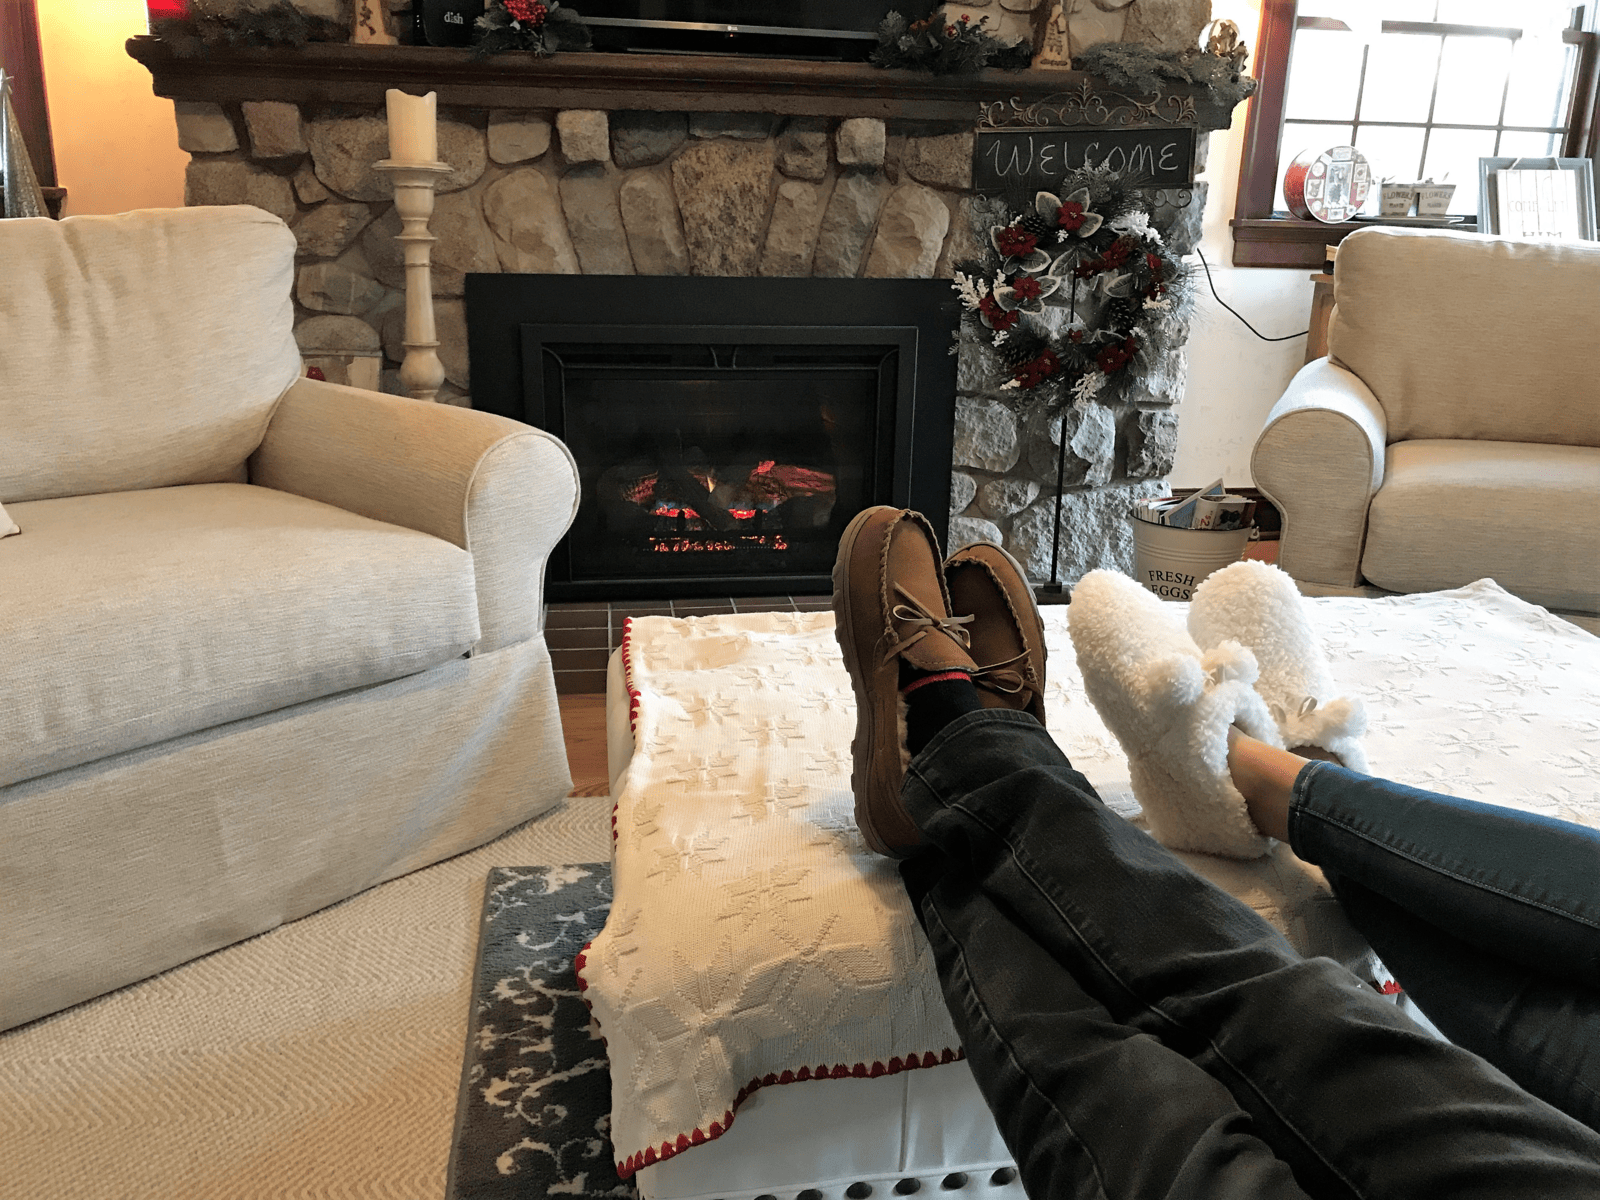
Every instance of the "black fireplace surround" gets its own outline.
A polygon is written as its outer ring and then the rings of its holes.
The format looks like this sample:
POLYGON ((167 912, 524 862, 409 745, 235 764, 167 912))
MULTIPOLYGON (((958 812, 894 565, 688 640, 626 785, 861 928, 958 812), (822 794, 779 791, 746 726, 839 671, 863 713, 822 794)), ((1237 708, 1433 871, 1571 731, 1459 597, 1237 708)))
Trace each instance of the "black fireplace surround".
POLYGON ((580 509, 572 529, 551 557, 546 585, 552 601, 827 593, 838 538, 851 517, 870 504, 909 506, 927 513, 943 541, 948 521, 956 361, 949 348, 960 311, 947 281, 918 280, 473 274, 467 277, 466 304, 474 406, 548 430, 565 441, 580 468, 580 509))

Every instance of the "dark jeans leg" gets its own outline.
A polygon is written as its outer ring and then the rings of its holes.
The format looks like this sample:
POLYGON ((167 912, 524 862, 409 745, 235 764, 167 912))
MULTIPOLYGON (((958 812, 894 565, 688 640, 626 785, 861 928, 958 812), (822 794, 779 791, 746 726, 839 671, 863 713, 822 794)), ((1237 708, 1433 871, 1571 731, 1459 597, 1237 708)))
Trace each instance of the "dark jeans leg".
MULTIPOLYGON (((1312 1195, 1376 1197, 1600 1196, 1600 1136, 1521 1090, 1475 1055, 1430 1037, 1348 972, 1327 960, 1304 960, 1258 915, 1190 871, 1146 835, 1108 811, 1031 716, 987 709, 955 720, 911 763, 904 794, 911 815, 954 873, 969 881, 1117 1022, 1154 1038, 1224 1084, 1262 1137, 1312 1195)), ((1019 1002, 1010 988, 990 997, 991 1012, 1019 1002)), ((1044 1061, 1055 1051, 1047 1040, 1029 1052, 1044 1061)))
POLYGON ((1286 1165, 1254 1134, 1250 1119, 1218 1081, 1157 1039, 1114 1020, 974 879, 933 851, 902 865, 908 890, 933 947, 946 1000, 973 1072, 1021 1172, 1024 1190, 1039 1200, 1080 1197, 1101 1200, 1264 1200, 1271 1197, 1305 1198, 1286 1165))
POLYGON ((1361 776, 1329 763, 1312 763, 1297 776, 1289 819, 1290 845, 1302 858, 1323 868, 1346 913, 1414 1000, 1448 1038, 1488 1059, 1529 1091, 1600 1131, 1600 833, 1581 826, 1361 776))

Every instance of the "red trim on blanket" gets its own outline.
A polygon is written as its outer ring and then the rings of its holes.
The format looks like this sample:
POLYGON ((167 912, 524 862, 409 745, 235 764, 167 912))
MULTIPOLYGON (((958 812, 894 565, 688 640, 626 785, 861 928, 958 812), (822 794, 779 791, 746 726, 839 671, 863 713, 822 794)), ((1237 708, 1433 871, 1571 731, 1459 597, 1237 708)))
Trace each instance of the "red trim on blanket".
POLYGON ((814 1070, 809 1067, 769 1074, 745 1084, 720 1121, 713 1121, 707 1130, 697 1129, 630 1155, 615 1164, 619 1178, 627 1179, 643 1167, 664 1161, 688 1149, 719 1137, 733 1125, 736 1111, 748 1097, 761 1088, 812 1080, 850 1078, 872 1078, 950 1063, 966 1057, 962 1049, 945 1048, 941 1051, 890 1058, 888 1063, 820 1065, 814 1070))
POLYGON ((631 628, 634 618, 629 617, 625 619, 622 642, 620 646, 625 685, 629 698, 629 721, 631 733, 636 733, 636 725, 641 695, 634 685, 631 657, 631 628))

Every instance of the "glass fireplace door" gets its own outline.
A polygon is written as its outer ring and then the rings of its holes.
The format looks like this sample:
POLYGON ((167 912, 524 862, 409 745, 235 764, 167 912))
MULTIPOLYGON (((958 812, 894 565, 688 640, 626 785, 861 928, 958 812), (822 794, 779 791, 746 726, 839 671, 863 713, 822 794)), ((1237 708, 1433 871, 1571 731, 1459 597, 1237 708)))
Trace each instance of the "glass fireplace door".
POLYGON ((575 596, 649 594, 669 579, 676 594, 727 592, 730 579, 741 580, 744 592, 825 591, 840 534, 848 520, 879 497, 895 474, 896 414, 911 411, 903 396, 917 332, 914 328, 631 327, 621 342, 610 329, 523 325, 526 384, 542 398, 543 425, 565 441, 579 466, 581 491, 579 514, 552 567, 552 577, 571 581, 575 596))

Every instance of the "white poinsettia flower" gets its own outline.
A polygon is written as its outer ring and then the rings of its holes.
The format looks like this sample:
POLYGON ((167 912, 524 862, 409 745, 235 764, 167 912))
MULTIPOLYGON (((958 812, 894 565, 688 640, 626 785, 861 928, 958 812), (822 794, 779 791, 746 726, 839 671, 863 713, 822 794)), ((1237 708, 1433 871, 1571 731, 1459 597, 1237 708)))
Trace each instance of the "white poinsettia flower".
POLYGON ((1036 194, 1035 207, 1040 217, 1052 226, 1076 238, 1086 238, 1099 230, 1105 217, 1090 210, 1090 190, 1085 186, 1063 198, 1042 191, 1036 194))
POLYGON ((1098 277, 1098 284, 1104 295, 1113 298, 1125 298, 1131 295, 1133 290, 1133 273, 1126 273, 1107 271, 1098 277))
POLYGON ((1084 243, 1069 243, 1068 248, 1056 257, 1050 266, 1049 274, 1065 279, 1070 277, 1079 263, 1087 256, 1093 254, 1093 250, 1084 243))

